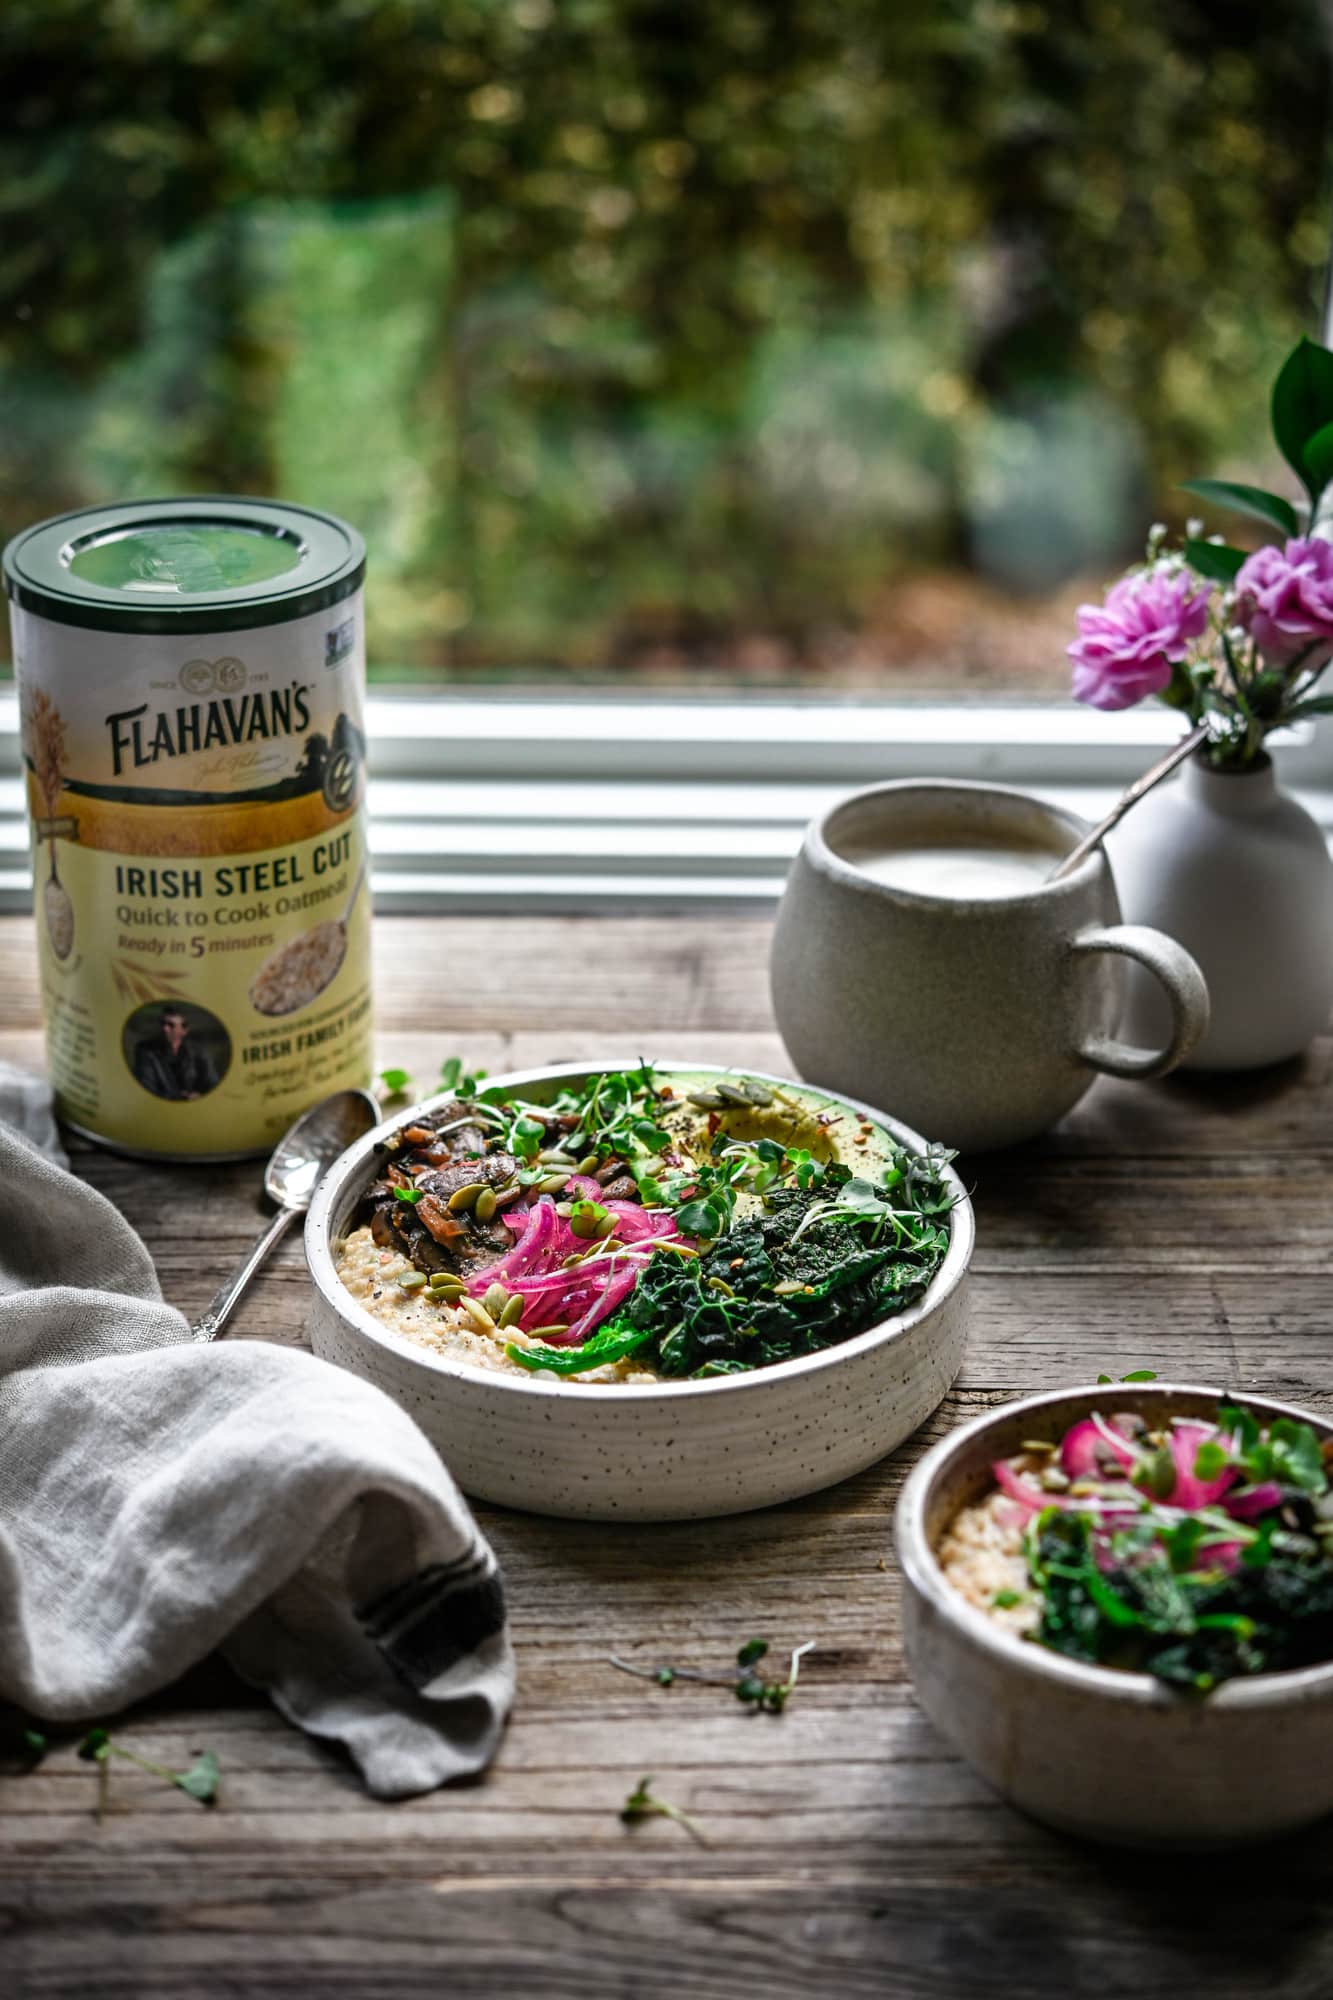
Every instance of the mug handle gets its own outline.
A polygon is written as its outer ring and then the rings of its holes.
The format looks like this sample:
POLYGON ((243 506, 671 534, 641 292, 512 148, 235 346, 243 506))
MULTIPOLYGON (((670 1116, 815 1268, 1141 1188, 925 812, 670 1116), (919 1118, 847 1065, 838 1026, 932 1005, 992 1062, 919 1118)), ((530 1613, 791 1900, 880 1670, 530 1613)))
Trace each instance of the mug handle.
POLYGON ((1154 1051, 1105 1036, 1093 1036, 1076 1047, 1076 1053, 1095 1070, 1120 1078, 1148 1079, 1169 1073, 1196 1046, 1208 1028, 1210 1009, 1207 987, 1197 962, 1179 943, 1158 930, 1141 925, 1128 924, 1105 927, 1091 926, 1074 935, 1069 949, 1076 955, 1110 952, 1130 959, 1150 972, 1162 986, 1172 1011, 1171 1039, 1164 1050, 1154 1051))

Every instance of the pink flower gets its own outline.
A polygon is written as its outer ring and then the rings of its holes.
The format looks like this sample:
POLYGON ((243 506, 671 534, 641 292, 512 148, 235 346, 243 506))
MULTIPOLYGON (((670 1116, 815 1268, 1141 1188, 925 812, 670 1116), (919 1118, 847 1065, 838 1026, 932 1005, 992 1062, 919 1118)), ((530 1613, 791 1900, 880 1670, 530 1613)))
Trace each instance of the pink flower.
POLYGON ((1124 709, 1168 687, 1174 663, 1181 661, 1208 624, 1208 586, 1195 590, 1196 580, 1186 570, 1151 569, 1125 577, 1110 589, 1103 606, 1081 605, 1077 612, 1080 637, 1066 649, 1074 664, 1073 691, 1076 698, 1105 710, 1124 709))
POLYGON ((1299 654, 1317 645, 1324 654, 1333 643, 1333 544, 1320 539, 1292 539, 1282 549, 1268 544, 1249 556, 1236 577, 1237 617, 1274 665, 1286 665, 1299 654))

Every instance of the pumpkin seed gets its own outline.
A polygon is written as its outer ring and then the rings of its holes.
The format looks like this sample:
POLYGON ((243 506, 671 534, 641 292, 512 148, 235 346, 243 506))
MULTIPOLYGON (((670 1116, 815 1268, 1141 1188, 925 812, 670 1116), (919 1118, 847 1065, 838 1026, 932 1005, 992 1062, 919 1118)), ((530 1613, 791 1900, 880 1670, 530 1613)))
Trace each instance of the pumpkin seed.
POLYGON ((724 1108, 724 1100, 716 1090, 703 1089, 688 1094, 688 1102, 698 1108, 709 1110, 719 1110, 724 1108))
POLYGON ((518 1321, 524 1309, 527 1300, 520 1294, 516 1293, 510 1296, 500 1312, 497 1323, 501 1330, 510 1327, 518 1321))
POLYGON ((501 1313, 509 1301, 511 1295, 506 1287, 497 1281, 488 1287, 482 1298, 482 1303, 487 1312, 498 1320, 501 1313))
POLYGON ((556 1213, 560 1218, 568 1219, 573 1216, 575 1204, 569 1201, 556 1203, 556 1213))
POLYGON ((480 1223, 485 1224, 494 1217, 497 1206, 497 1195, 491 1187, 484 1187, 476 1198, 473 1208, 474 1217, 480 1223))
POLYGON ((541 1326, 530 1330, 530 1336, 533 1339, 546 1341, 568 1332, 568 1322, 559 1322, 541 1326))
POLYGON ((591 1152, 578 1162, 576 1170, 580 1175, 591 1175, 595 1173, 600 1163, 599 1153, 591 1152))
POLYGON ((750 1103, 760 1108, 767 1108, 773 1104, 773 1094, 753 1079, 746 1078, 742 1086, 750 1103))
POLYGON ((452 1292, 460 1295, 466 1288, 465 1282, 455 1274, 444 1272, 432 1274, 429 1281, 431 1290, 435 1292, 452 1292))
POLYGON ((447 1206, 450 1211, 457 1214, 472 1209, 481 1193, 485 1192, 485 1183, 474 1182, 459 1188, 448 1198, 447 1206))
POLYGON ((536 1186, 539 1193, 556 1194, 563 1190, 571 1177, 569 1172, 559 1172, 548 1174, 537 1182, 536 1186))
POLYGON ((464 1294, 460 1299, 459 1303, 478 1330, 486 1334, 494 1334, 497 1330, 495 1321, 480 1300, 464 1294))
POLYGON ((425 1274, 414 1270, 399 1276, 397 1281, 401 1289, 410 1291, 425 1287, 428 1281, 425 1274))
POLYGON ((539 1150, 537 1160, 544 1165, 561 1168, 573 1172, 576 1163, 569 1154, 556 1147, 539 1150))
POLYGON ((804 1292, 806 1288, 803 1281, 793 1280, 786 1280, 773 1285, 775 1295, 784 1297, 797 1295, 804 1292))
POLYGON ((751 1101, 745 1089, 739 1085, 722 1079, 716 1086, 716 1095, 726 1105, 745 1107, 749 1105, 751 1101))

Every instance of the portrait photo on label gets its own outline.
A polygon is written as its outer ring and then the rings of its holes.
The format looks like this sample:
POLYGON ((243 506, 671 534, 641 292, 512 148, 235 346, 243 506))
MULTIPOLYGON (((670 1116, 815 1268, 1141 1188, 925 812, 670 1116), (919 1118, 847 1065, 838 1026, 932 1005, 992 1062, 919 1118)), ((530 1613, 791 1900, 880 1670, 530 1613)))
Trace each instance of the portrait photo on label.
POLYGON ((222 1021, 208 1009, 190 1000, 155 1000, 137 1007, 125 1022, 121 1035, 124 1060, 136 1082, 155 1098, 185 1103, 208 1096, 223 1081, 232 1060, 232 1042, 222 1021))

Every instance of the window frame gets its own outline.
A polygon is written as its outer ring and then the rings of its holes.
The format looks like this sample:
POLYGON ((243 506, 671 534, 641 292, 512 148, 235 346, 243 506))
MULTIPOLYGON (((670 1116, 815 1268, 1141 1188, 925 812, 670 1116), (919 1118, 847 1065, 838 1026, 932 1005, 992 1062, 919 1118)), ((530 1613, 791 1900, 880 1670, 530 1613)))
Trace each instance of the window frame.
MULTIPOLYGON (((376 686, 368 698, 372 879, 377 909, 387 913, 596 914, 601 911, 769 913, 807 821, 849 790, 885 780, 938 777, 1017 786, 1094 819, 1181 733, 1181 719, 1158 705, 1103 715, 1066 702, 994 698, 931 701, 814 693, 701 695, 593 690, 397 691, 376 686)), ((31 887, 15 690, 0 691, 0 912, 29 908, 31 887)), ((1281 777, 1333 832, 1333 729, 1321 724, 1276 738, 1281 777)))

